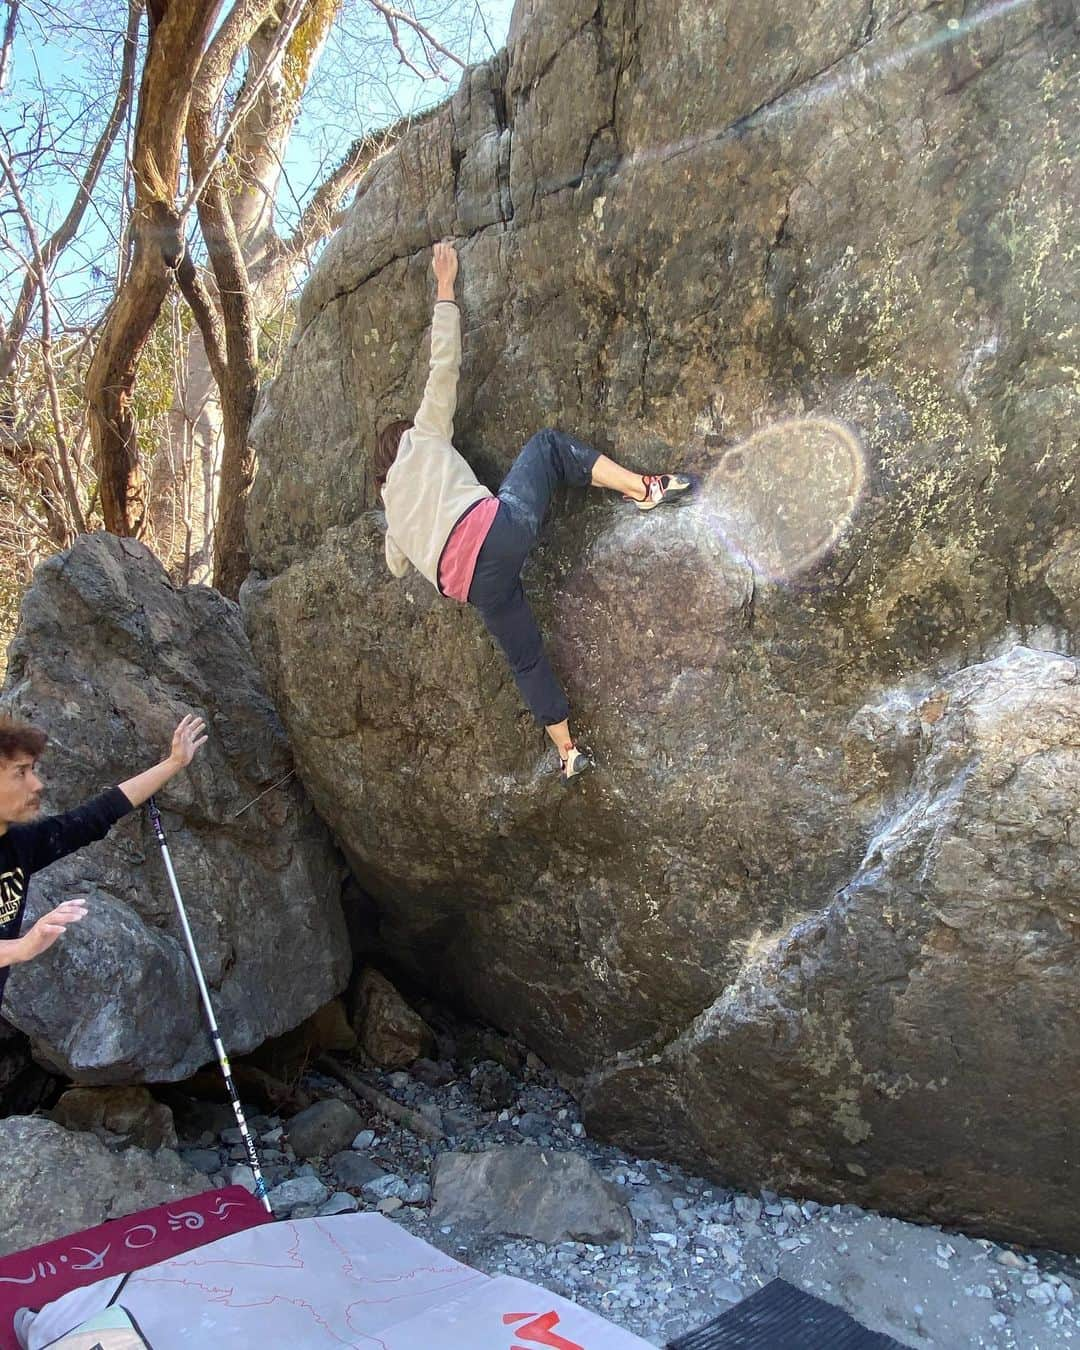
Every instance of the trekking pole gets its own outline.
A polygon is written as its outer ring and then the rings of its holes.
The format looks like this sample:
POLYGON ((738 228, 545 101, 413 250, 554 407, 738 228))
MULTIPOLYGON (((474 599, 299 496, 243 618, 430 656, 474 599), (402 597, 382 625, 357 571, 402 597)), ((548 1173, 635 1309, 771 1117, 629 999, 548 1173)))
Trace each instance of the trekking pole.
POLYGON ((266 1182, 262 1174, 257 1152, 232 1078, 230 1065, 222 1042, 173 866, 159 812, 155 799, 152 795, 147 802, 151 822, 160 846, 182 928, 191 965, 195 975, 205 1011, 211 1037, 238 1126, 254 1176, 255 1192, 271 1215, 273 1211, 268 1199, 266 1182))

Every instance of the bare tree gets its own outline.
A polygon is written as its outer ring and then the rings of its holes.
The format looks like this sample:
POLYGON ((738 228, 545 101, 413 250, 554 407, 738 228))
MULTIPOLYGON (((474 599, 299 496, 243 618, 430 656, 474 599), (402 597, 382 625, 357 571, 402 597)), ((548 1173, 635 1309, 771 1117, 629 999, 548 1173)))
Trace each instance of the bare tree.
POLYGON ((0 132, 0 292, 10 304, 0 323, 0 558, 18 546, 25 566, 97 522, 165 550, 182 578, 213 557, 214 579, 232 595, 247 571, 242 515, 255 466, 247 438, 259 378, 265 373, 266 351, 288 331, 291 296, 367 167, 408 125, 407 118, 376 134, 341 137, 342 126, 371 123, 372 109, 348 102, 395 64, 440 86, 464 64, 454 45, 479 13, 482 0, 178 0, 78 0, 62 6, 6 0, 0 35, 0 87, 10 139, 0 132), (338 116, 338 145, 315 180, 294 189, 283 170, 296 122, 331 33, 341 84, 320 110, 338 116), (16 35, 34 31, 80 53, 89 45, 97 52, 96 65, 60 62, 28 81, 16 35), (174 436, 161 435, 163 389, 204 411, 207 435, 183 418, 173 421, 174 436), (67 208, 51 219, 52 188, 59 185, 67 208), (222 429, 220 449, 212 443, 215 421, 222 429), (117 265, 101 262, 111 247, 117 265))

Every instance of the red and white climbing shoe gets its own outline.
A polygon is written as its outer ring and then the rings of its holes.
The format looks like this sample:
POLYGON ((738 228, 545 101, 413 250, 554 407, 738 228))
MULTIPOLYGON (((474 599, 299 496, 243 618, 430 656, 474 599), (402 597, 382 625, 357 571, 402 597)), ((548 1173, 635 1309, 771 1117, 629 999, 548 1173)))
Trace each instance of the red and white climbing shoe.
POLYGON ((595 767, 595 761, 590 751, 582 747, 571 745, 565 757, 561 755, 562 769, 561 777, 564 786, 568 785, 574 780, 595 767))
POLYGON ((664 474, 660 475, 642 475, 645 494, 643 500, 625 495, 625 500, 632 500, 640 511, 647 511, 664 504, 674 504, 684 499, 693 488, 694 482, 689 476, 678 474, 664 474))

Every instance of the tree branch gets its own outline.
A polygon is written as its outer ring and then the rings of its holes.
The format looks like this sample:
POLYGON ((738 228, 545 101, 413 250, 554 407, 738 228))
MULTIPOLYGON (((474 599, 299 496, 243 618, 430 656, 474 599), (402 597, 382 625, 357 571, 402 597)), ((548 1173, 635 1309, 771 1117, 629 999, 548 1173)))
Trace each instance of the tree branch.
MULTIPOLYGON (((75 237, 103 166, 130 105, 134 84, 135 63, 142 10, 141 0, 129 0, 127 26, 124 37, 124 51, 120 80, 115 101, 106 126, 92 153, 67 216, 41 250, 44 277, 50 272, 57 256, 75 237)), ((6 333, 0 345, 0 383, 8 378, 14 366, 33 306, 39 281, 34 272, 27 272, 6 333)))
MULTIPOLYGON (((405 55, 397 28, 397 23, 404 23, 416 33, 424 44, 428 45, 464 70, 465 62, 459 57, 440 43, 416 17, 382 0, 368 0, 369 4, 383 16, 387 23, 394 44, 402 61, 406 65, 422 78, 428 78, 405 55)), ((441 76, 441 72, 431 62, 432 72, 441 76)))
POLYGON ((209 291, 191 257, 190 251, 186 249, 176 270, 178 285, 191 310, 202 337, 208 361, 219 389, 223 388, 227 377, 224 337, 221 321, 209 291))
POLYGON ((6 84, 19 7, 19 0, 7 0, 8 8, 8 14, 4 29, 3 41, 0 50, 0 93, 6 84))
POLYGON ((0 150, 0 170, 7 179, 19 214, 31 246, 33 257, 33 270, 36 274, 40 299, 42 329, 40 341, 43 368, 55 432, 57 452, 64 484, 66 503, 79 533, 85 530, 85 523, 71 471, 66 430, 52 356, 51 306, 47 272, 36 228, 21 193, 16 175, 4 150, 0 150))

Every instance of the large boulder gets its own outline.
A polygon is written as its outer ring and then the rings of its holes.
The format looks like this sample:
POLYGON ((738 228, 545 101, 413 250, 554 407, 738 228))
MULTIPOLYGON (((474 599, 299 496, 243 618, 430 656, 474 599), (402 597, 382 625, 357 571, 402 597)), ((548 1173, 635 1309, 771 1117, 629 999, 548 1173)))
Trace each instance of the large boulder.
POLYGON ((202 1193, 207 1189, 207 1179, 166 1148, 151 1153, 136 1147, 113 1153, 92 1134, 71 1132, 41 1117, 12 1116, 0 1121, 0 1139, 6 1160, 4 1185, 0 1190, 0 1256, 64 1236, 166 1202, 202 1193))
MULTIPOLYGON (((19 629, 10 651, 3 710, 45 729, 51 738, 39 766, 46 782, 45 810, 63 810, 149 766, 167 753, 174 725, 189 711, 206 718, 209 739, 190 768, 174 778, 159 796, 170 851, 225 1044, 238 1053, 294 1026, 343 988, 351 961, 340 904, 342 863, 295 776, 284 731, 257 670, 235 606, 209 587, 175 588, 149 550, 132 541, 94 534, 40 567, 22 605, 19 629)), ((144 810, 125 816, 105 840, 56 863, 32 880, 26 922, 72 894, 89 897, 89 915, 41 958, 13 969, 5 994, 5 1014, 32 1038, 38 1058, 83 1084, 181 1079, 214 1057, 161 853, 144 810)))
POLYGON ((378 934, 387 967, 458 998, 584 1084, 592 1128, 714 1171, 1018 1236, 1080 1246, 1060 1140, 1080 1127, 1080 1101, 1061 1089, 1080 1015, 1062 992, 1080 980, 1080 947, 1067 920, 1080 784, 1068 764, 1071 708, 1078 604, 1074 496, 1075 352, 1076 48, 1071 6, 1051 0, 984 10, 845 0, 822 6, 521 0, 506 53, 468 73, 457 96, 375 165, 306 289, 286 367, 263 401, 255 431, 261 462, 247 517, 254 568, 241 604, 308 789, 382 913, 378 934), (644 516, 601 493, 566 494, 525 577, 582 732, 603 767, 569 794, 475 613, 442 600, 422 579, 387 576, 369 463, 376 426, 415 409, 425 372, 432 241, 459 240, 465 351, 455 440, 493 486, 526 436, 547 423, 564 426, 638 469, 684 464, 704 477, 697 504, 644 516), (987 759, 978 725, 946 711, 936 732, 919 710, 942 689, 961 707, 969 687, 980 708, 1006 696, 1013 713, 1000 764, 1058 765, 1043 821, 1030 803, 1006 833, 1010 862, 990 887, 973 860, 936 871, 934 895, 918 884, 961 783, 926 758, 945 736, 963 764, 987 759), (906 872, 872 861, 893 830, 908 831, 906 872), (936 918, 959 905, 975 920, 970 934, 936 918))

